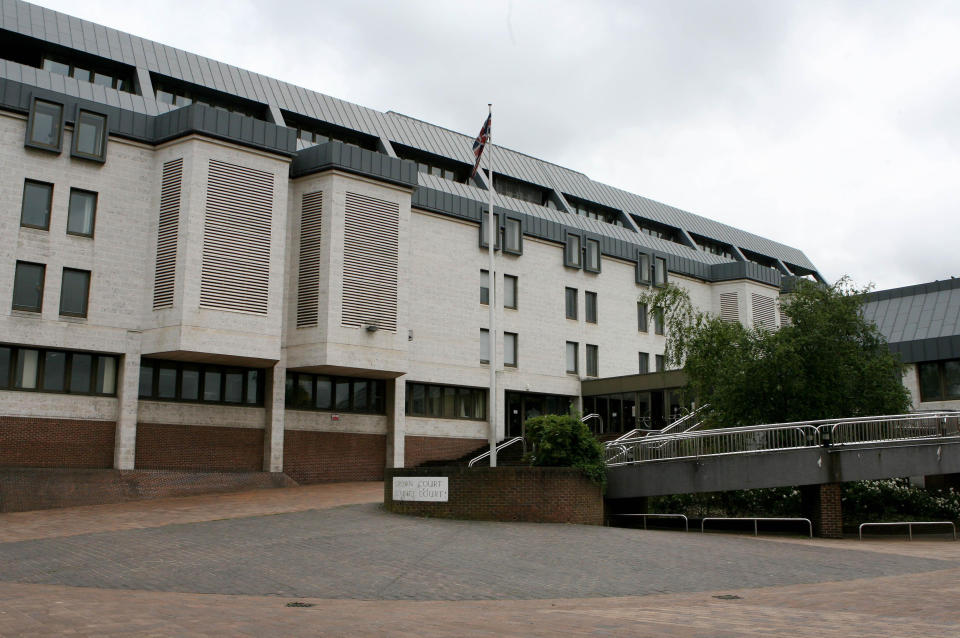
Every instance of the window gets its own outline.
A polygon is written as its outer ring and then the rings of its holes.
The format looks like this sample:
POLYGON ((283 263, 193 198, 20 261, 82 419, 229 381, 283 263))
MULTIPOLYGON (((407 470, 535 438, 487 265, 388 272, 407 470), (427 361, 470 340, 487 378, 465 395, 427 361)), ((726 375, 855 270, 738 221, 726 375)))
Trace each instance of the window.
MULTIPOLYGON (((488 227, 489 215, 486 211, 481 212, 480 237, 479 244, 481 248, 488 249, 489 232, 490 232, 488 227)), ((501 233, 499 232, 500 222, 500 214, 496 212, 494 216, 495 230, 495 250, 500 250, 501 246, 501 233)))
POLYGON ((664 318, 662 309, 658 308, 654 308, 654 313, 655 335, 664 335, 664 318))
POLYGON ((486 270, 480 270, 480 301, 481 305, 489 305, 489 272, 486 270))
POLYGON ((45 269, 45 265, 18 261, 16 265, 13 295, 13 309, 34 312, 41 312, 42 304, 45 269))
POLYGON ((516 333, 504 332, 504 366, 511 367, 517 367, 518 363, 518 336, 516 333))
POLYGON ((578 372, 578 343, 574 342, 566 342, 566 373, 577 374, 578 372))
POLYGON ((97 193, 76 189, 71 189, 68 213, 67 228, 68 234, 92 237, 93 233, 97 202, 97 193))
POLYGON ((24 186, 21 215, 21 226, 40 229, 48 230, 49 226, 53 188, 52 184, 29 180, 25 180, 24 186))
POLYGON ((54 393, 88 394, 114 396, 116 392, 117 356, 103 354, 47 349, 25 348, 4 345, 0 347, 0 389, 35 390, 54 393))
POLYGON ((43 69, 50 72, 71 77, 81 81, 88 82, 130 93, 134 93, 133 82, 128 73, 120 72, 103 68, 93 68, 99 66, 92 60, 86 60, 79 65, 74 61, 57 60, 49 57, 44 57, 42 64, 43 69))
POLYGON ((638 253, 636 276, 636 283, 648 285, 651 283, 651 269, 650 256, 645 253, 638 253))
POLYGON ((107 119, 106 115, 78 108, 71 150, 71 156, 101 162, 105 161, 107 141, 107 119))
POLYGON ((385 414, 385 381, 376 379, 340 377, 299 372, 288 372, 286 379, 286 407, 290 409, 385 414))
POLYGON ((564 262, 565 266, 576 268, 580 268, 582 263, 581 246, 581 239, 579 235, 567 233, 565 250, 564 255, 564 262))
POLYGON ((89 287, 90 281, 90 271, 67 268, 63 268, 63 272, 60 303, 60 315, 80 317, 87 317, 89 287))
POLYGON ((661 372, 665 371, 665 360, 663 355, 655 355, 656 371, 661 372))
POLYGON ((566 287, 565 293, 566 319, 578 320, 578 312, 577 303, 578 291, 574 288, 566 287))
POLYGON ((935 362, 917 363, 921 401, 940 401, 960 399, 960 359, 935 362))
POLYGON ((667 263, 665 258, 658 257, 654 259, 654 286, 664 286, 667 282, 667 263))
POLYGON ((505 219, 503 247, 504 252, 518 255, 522 253, 522 228, 520 219, 508 218, 505 219))
POLYGON ((518 279, 516 276, 508 275, 504 275, 504 297, 503 304, 505 308, 517 309, 518 305, 518 279))
POLYGON ((490 363, 490 334, 488 329, 484 329, 480 328, 480 362, 486 364, 490 363))
POLYGON ((257 369, 144 358, 141 362, 139 384, 139 398, 147 400, 236 404, 263 405, 263 387, 264 375, 257 369))
POLYGON ((28 120, 27 135, 25 146, 60 153, 62 146, 63 118, 63 104, 56 103, 34 98, 31 107, 28 120))
POLYGON ((406 386, 406 412, 407 416, 459 419, 486 420, 487 391, 482 389, 410 382, 406 386))
POLYGON ((585 321, 589 323, 597 324, 597 293, 586 291, 585 294, 585 321))
POLYGON ((597 273, 601 272, 601 252, 599 240, 587 239, 585 243, 586 249, 586 262, 583 268, 587 271, 597 273))
POLYGON ((644 374, 649 373, 649 353, 645 352, 639 352, 639 373, 644 374))
POLYGON ((648 308, 646 303, 638 302, 637 305, 638 329, 639 332, 648 332, 648 308))
POLYGON ((598 346, 596 345, 586 344, 586 376, 593 377, 598 377, 598 346))

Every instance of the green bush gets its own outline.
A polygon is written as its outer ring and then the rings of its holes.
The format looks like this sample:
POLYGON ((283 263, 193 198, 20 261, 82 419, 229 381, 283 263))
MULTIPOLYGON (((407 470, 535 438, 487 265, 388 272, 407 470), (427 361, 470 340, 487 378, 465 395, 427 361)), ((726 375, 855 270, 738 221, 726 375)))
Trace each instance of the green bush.
POLYGON ((743 490, 696 494, 688 494, 651 497, 648 502, 649 512, 682 513, 693 518, 700 518, 713 516, 726 517, 751 517, 755 516, 788 517, 802 516, 802 508, 800 492, 798 488, 768 488, 764 489, 743 490))
POLYGON ((960 523, 960 494, 951 488, 944 490, 927 490, 909 485, 908 479, 890 479, 886 480, 852 482, 844 485, 842 501, 844 522, 848 524, 905 520, 949 520, 960 523))
POLYGON ((533 448, 527 458, 533 466, 570 467, 576 468, 604 489, 606 484, 606 470, 604 462, 603 447, 586 425, 579 420, 576 415, 546 415, 526 420, 525 427, 527 437, 533 448))

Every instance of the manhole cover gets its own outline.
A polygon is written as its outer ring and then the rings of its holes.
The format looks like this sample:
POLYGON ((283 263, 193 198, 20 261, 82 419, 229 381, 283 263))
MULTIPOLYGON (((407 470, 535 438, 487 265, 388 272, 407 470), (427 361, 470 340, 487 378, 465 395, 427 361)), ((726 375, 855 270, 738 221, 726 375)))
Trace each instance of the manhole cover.
POLYGON ((713 597, 717 599, 726 600, 737 600, 742 599, 741 597, 737 595, 726 594, 724 595, 714 595, 713 597))
POLYGON ((285 607, 291 607, 306 608, 313 607, 315 604, 298 601, 288 602, 285 607))

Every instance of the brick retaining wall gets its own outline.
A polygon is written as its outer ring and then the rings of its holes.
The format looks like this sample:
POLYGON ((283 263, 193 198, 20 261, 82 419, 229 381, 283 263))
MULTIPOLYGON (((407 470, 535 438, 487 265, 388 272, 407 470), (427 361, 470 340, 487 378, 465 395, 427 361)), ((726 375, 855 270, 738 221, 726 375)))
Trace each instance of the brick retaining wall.
POLYGON ((438 460, 444 461, 457 459, 464 455, 488 444, 487 439, 419 436, 406 436, 404 444, 404 466, 408 468, 415 467, 423 462, 438 460))
POLYGON ((383 480, 386 461, 386 435, 374 434, 284 430, 283 470, 286 474, 301 484, 340 481, 376 481, 383 480))
POLYGON ((442 467, 387 469, 384 485, 384 501, 386 509, 395 513, 459 519, 583 524, 600 525, 603 521, 603 500, 600 488, 576 470, 567 468, 531 467, 456 467, 442 467), (393 477, 448 477, 449 502, 394 501, 392 491, 393 477))
POLYGON ((137 426, 135 464, 136 469, 199 471, 238 471, 255 472, 263 469, 264 429, 140 423, 137 426))
POLYGON ((77 468, 109 468, 113 467, 115 422, 109 421, 77 420, 5 416, 0 418, 0 467, 54 467, 77 468))

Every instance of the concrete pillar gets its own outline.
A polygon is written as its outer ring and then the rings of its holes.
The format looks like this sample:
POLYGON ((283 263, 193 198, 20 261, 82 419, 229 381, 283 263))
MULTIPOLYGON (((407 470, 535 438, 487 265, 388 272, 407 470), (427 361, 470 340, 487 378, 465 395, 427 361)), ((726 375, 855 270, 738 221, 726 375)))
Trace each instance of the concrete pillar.
POLYGON ((283 472, 285 389, 286 368, 282 360, 266 371, 264 390, 265 417, 263 470, 267 472, 283 472))
POLYGON ((387 432, 386 443, 386 468, 404 468, 405 458, 405 376, 400 376, 386 383, 387 432))
POLYGON ((842 489, 842 483, 832 483, 828 484, 801 486, 801 496, 805 516, 810 519, 813 525, 815 535, 826 538, 842 538, 842 509, 841 505, 842 489))
POLYGON ((114 469, 123 470, 134 469, 135 460, 140 366, 140 341, 138 333, 129 333, 124 355, 121 359, 117 373, 117 391, 118 403, 115 438, 114 469))

